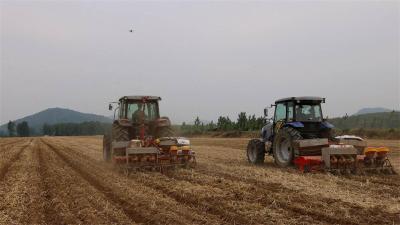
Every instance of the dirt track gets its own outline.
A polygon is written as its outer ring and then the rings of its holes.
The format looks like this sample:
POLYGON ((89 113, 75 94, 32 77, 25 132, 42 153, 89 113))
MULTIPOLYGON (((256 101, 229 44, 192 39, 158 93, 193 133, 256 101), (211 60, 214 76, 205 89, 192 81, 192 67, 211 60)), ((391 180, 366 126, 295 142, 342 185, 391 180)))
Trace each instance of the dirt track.
MULTIPOLYGON (((277 169, 269 158, 264 166, 251 166, 246 161, 244 151, 246 139, 191 139, 197 154, 198 167, 192 170, 181 169, 163 174, 155 172, 138 172, 127 178, 102 161, 101 139, 97 137, 46 137, 42 138, 26 138, 0 139, 0 204, 0 224, 278 224, 400 224, 400 176, 370 177, 361 176, 339 177, 327 174, 301 174, 292 169, 277 169)), ((375 145, 386 144, 393 149, 392 155, 398 172, 400 145, 399 141, 382 142, 373 140, 375 145)))

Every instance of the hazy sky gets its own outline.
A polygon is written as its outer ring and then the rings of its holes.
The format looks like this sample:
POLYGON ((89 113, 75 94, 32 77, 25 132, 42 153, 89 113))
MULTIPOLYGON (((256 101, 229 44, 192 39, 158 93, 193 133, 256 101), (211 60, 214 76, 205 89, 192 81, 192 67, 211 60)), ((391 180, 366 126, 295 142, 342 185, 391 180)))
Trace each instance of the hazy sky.
POLYGON ((323 110, 331 117, 355 112, 362 107, 376 107, 399 108, 400 102, 400 11, 399 2, 329 2, 229 2, 209 3, 201 2, 121 2, 69 1, 55 3, 49 2, 27 2, 1 1, 1 73, 0 124, 52 107, 64 107, 84 112, 109 115, 107 104, 123 95, 141 94, 162 96, 161 113, 171 118, 173 122, 192 121, 198 114, 202 120, 215 120, 218 115, 228 115, 234 119, 241 110, 261 116, 263 108, 278 98, 289 96, 317 95, 328 98, 323 110))

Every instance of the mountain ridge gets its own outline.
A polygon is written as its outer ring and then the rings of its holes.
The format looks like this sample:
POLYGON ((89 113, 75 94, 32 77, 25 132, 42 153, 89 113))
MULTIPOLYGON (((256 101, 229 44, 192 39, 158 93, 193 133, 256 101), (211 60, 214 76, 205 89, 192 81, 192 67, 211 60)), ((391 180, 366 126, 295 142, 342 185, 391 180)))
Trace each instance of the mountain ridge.
POLYGON ((389 112, 394 111, 386 108, 380 107, 364 107, 366 108, 362 108, 359 110, 354 114, 352 115, 354 116, 358 115, 362 115, 374 113, 389 112))
MULTIPOLYGON (((57 107, 49 108, 13 121, 16 124, 20 123, 24 121, 28 122, 30 128, 33 128, 36 132, 40 132, 42 127, 45 123, 50 125, 60 123, 78 123, 94 121, 104 123, 111 123, 113 120, 105 116, 89 113, 85 113, 70 109, 57 107)), ((7 122, 0 126, 0 131, 7 132, 7 122)))

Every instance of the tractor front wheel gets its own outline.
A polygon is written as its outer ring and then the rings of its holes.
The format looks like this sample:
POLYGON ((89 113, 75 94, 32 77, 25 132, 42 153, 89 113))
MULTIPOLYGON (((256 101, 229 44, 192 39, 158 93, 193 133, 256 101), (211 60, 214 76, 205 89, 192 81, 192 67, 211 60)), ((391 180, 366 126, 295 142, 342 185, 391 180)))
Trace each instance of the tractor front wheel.
POLYGON ((265 156, 265 144, 259 139, 253 139, 251 140, 250 140, 247 146, 247 158, 250 163, 255 164, 260 164, 264 162, 265 156))
POLYGON ((302 139, 302 137, 298 131, 291 127, 282 127, 276 135, 273 142, 273 154, 275 162, 279 167, 287 167, 291 165, 292 165, 293 160, 294 156, 294 141, 302 139))

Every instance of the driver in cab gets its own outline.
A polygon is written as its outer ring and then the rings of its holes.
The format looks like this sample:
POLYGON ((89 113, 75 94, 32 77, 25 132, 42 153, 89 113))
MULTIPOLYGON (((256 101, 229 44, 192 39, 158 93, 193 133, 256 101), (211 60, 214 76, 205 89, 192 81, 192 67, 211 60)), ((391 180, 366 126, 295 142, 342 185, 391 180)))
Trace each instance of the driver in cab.
POLYGON ((144 105, 141 103, 138 104, 138 108, 132 115, 132 119, 134 122, 141 123, 144 121, 146 116, 144 112, 144 105))

